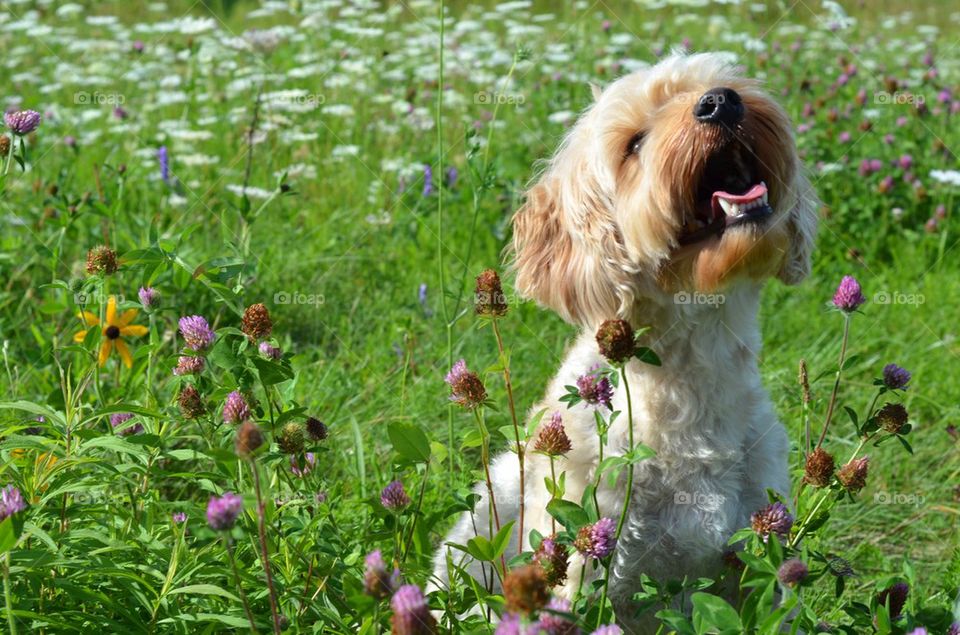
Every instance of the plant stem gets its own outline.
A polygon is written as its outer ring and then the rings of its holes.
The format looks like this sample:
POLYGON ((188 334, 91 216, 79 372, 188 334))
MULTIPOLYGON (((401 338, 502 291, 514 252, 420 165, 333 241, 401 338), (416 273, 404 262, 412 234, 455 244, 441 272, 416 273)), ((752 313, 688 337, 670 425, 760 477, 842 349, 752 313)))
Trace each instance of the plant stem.
POLYGON ((275 634, 280 635, 281 631, 278 609, 276 593, 269 560, 266 536, 264 514, 264 505, 261 490, 259 471, 255 463, 251 460, 251 470, 254 482, 257 501, 258 533, 263 564, 266 575, 269 592, 270 602, 275 634))
MULTIPOLYGON (((557 484, 555 470, 554 456, 550 455, 549 457, 552 486, 551 501, 556 499, 557 484)), ((556 520, 551 515, 551 532, 556 535, 556 520)))
MULTIPOLYGON (((627 485, 623 505, 617 525, 615 537, 619 540, 629 507, 632 496, 634 469, 633 456, 627 464, 627 485)), ((633 418, 632 413, 632 403, 627 374, 626 363, 620 367, 621 376, 626 395, 627 405, 627 416, 629 453, 633 453, 635 447, 633 418)), ((606 601, 609 583, 609 577, 613 566, 615 553, 606 568, 600 603, 600 609, 598 616, 597 629, 601 624, 603 609, 606 601)))
POLYGON ((849 334, 850 320, 851 322, 850 314, 844 312, 844 328, 838 367, 833 388, 831 394, 824 426, 816 447, 819 450, 824 440, 834 412, 840 384, 842 372, 846 354, 849 334))
POLYGON ((503 373, 508 399, 508 403, 515 435, 519 467, 519 502, 518 535, 518 554, 523 552, 525 502, 525 471, 524 467, 525 457, 525 450, 520 437, 520 428, 516 412, 509 366, 504 350, 503 341, 498 325, 498 321, 494 317, 492 324, 498 347, 499 354, 503 368, 503 373))
MULTIPOLYGON (((485 475, 485 481, 487 486, 491 520, 498 534, 501 527, 499 515, 496 505, 493 486, 489 468, 489 436, 486 426, 478 409, 474 409, 473 411, 481 432, 481 459, 485 475)), ((506 573, 505 558, 501 553, 501 560, 504 576, 506 573)), ((490 538, 493 539, 493 527, 489 527, 490 538)))
POLYGON ((232 569, 239 594, 247 617, 250 624, 251 632, 256 633, 255 620, 246 595, 243 589, 239 573, 230 544, 230 540, 229 535, 224 534, 224 543, 232 569))
POLYGON ((429 459, 426 464, 423 476, 415 510, 414 510, 408 537, 405 542, 400 561, 401 566, 405 561, 406 557, 409 552, 412 543, 418 516, 422 507, 426 486, 428 479, 430 464, 429 459))
POLYGON ((4 556, 3 569, 3 575, 4 597, 8 623, 11 635, 17 635, 16 621, 12 612, 13 608, 10 591, 10 586, 9 571, 11 552, 7 552, 4 556))

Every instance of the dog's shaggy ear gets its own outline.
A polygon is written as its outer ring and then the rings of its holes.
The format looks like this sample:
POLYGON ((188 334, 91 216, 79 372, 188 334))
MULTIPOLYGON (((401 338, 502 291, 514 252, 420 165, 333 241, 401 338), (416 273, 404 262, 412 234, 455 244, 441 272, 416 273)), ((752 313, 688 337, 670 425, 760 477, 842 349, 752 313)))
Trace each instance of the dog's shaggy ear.
POLYGON ((590 185, 589 178, 582 173, 560 176, 552 169, 527 192, 526 201, 513 217, 513 268, 516 273, 516 287, 520 293, 555 311, 568 322, 587 327, 595 326, 604 320, 623 315, 633 302, 633 295, 629 281, 629 268, 622 264, 618 255, 623 253, 618 230, 609 211, 610 203, 598 188, 590 185))
POLYGON ((818 222, 819 201, 809 181, 802 173, 800 169, 793 188, 796 193, 797 201, 787 221, 789 230, 789 246, 782 265, 778 273, 778 278, 787 285, 797 285, 808 276, 811 270, 811 255, 814 245, 818 222))

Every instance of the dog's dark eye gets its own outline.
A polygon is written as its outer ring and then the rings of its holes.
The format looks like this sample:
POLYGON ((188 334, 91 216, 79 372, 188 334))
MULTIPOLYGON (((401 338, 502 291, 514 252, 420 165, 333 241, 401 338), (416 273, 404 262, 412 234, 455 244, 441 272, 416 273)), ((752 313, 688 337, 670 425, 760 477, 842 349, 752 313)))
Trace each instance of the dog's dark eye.
POLYGON ((644 138, 644 133, 640 132, 633 136, 627 144, 625 154, 628 156, 638 154, 642 146, 644 138))

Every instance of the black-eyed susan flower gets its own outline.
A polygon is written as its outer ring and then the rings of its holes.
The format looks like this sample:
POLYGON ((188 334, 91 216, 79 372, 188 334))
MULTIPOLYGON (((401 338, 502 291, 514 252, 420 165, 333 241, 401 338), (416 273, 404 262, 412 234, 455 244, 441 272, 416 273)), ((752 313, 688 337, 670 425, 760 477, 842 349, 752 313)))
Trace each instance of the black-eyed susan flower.
MULTIPOLYGON (((147 334, 149 329, 145 326, 130 324, 138 313, 138 309, 129 309, 117 316, 116 299, 112 295, 108 301, 106 311, 105 322, 102 326, 102 341, 99 353, 98 360, 102 367, 115 348, 126 368, 132 367, 132 355, 127 345, 122 338, 130 336, 139 337, 147 334)), ((88 311, 83 311, 80 316, 84 323, 89 328, 77 332, 74 337, 75 342, 83 342, 90 328, 101 324, 98 316, 88 311)))

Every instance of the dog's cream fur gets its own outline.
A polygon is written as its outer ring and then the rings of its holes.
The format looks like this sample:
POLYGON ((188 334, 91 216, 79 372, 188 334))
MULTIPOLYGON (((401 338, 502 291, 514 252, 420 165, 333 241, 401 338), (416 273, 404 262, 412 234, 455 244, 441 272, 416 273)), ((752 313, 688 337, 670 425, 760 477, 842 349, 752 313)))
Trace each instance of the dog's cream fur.
MULTIPOLYGON (((568 135, 514 218, 514 261, 518 289, 583 329, 534 411, 561 412, 573 450, 557 462, 557 473, 566 472, 566 499, 579 502, 584 488, 594 480, 599 450, 592 407, 582 404, 568 410, 559 400, 578 377, 603 362, 593 336, 600 322, 617 316, 652 328, 642 339, 663 358, 660 368, 633 360, 628 365, 635 439, 655 449, 657 456, 637 465, 626 522, 613 559, 610 593, 620 623, 634 632, 647 632, 652 611, 638 617, 631 601, 643 573, 662 580, 715 575, 729 536, 749 523, 749 514, 767 503, 767 487, 788 495, 787 437, 761 384, 758 362, 761 340, 757 317, 761 286, 771 275, 793 285, 807 275, 815 230, 817 201, 799 166, 788 117, 758 86, 717 55, 673 55, 655 66, 625 76, 603 90, 568 135), (692 107, 710 87, 732 87, 742 98, 747 113, 733 135, 756 156, 756 168, 768 187, 773 214, 764 224, 739 227, 682 248, 677 240, 692 211, 705 162, 730 137, 692 117, 692 107), (708 303, 680 301, 694 292, 718 294, 708 303), (627 146, 638 132, 645 134, 639 153, 629 153, 627 146)), ((550 497, 543 484, 551 469, 546 456, 526 453, 524 549, 529 549, 529 531, 551 534, 551 519, 545 509, 550 497)), ((500 521, 504 523, 519 517, 518 455, 509 451, 494 459, 491 469, 500 521)), ((444 541, 463 545, 478 532, 488 534, 486 487, 476 488, 481 498, 473 514, 465 514, 444 541)), ((627 406, 622 384, 615 394, 613 410, 622 411, 609 433, 603 456, 620 455, 628 449, 627 406)), ((485 572, 461 552, 441 546, 436 559, 436 582, 446 584, 448 556, 482 581, 485 572)), ((618 518, 627 484, 623 473, 612 488, 603 483, 597 496, 602 515, 618 518)), ((571 598, 580 582, 581 559, 572 556, 567 583, 554 591, 571 598)), ((517 553, 516 537, 507 554, 517 553)))

